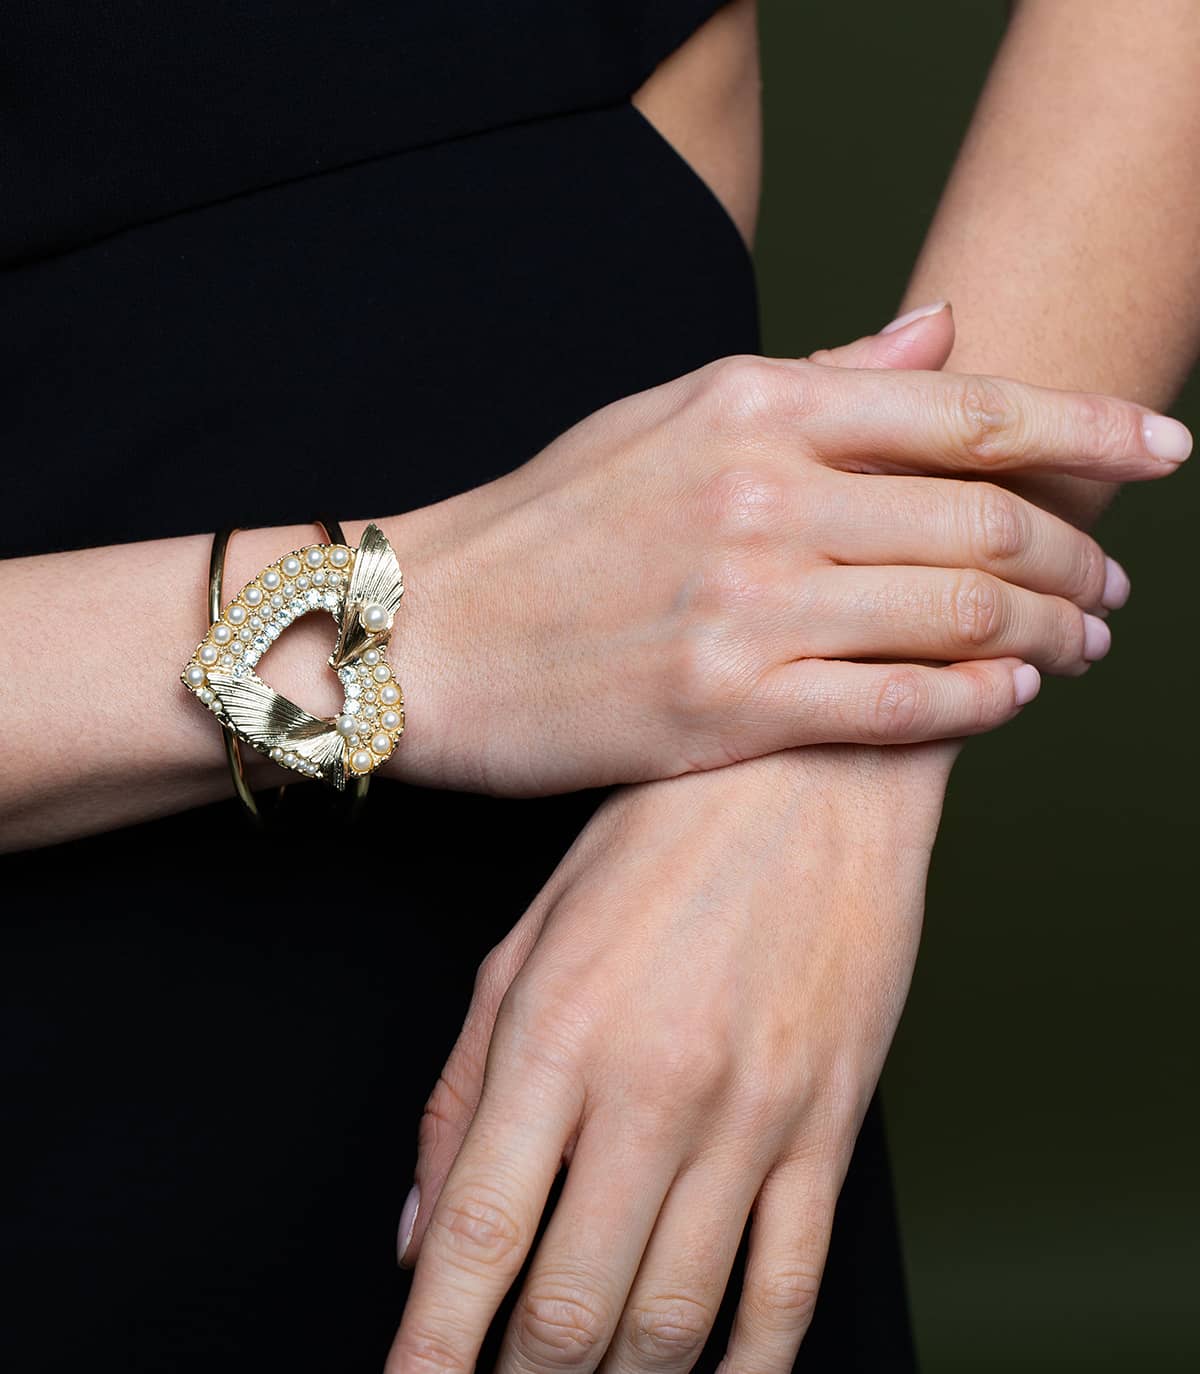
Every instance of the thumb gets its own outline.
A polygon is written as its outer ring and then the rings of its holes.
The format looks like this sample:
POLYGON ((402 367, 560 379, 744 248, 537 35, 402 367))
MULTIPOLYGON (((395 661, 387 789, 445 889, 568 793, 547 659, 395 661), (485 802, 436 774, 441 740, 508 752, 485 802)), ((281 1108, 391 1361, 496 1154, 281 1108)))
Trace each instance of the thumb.
POLYGON ((955 337, 955 326, 949 302, 942 301, 905 313, 877 333, 836 348, 818 350, 808 356, 808 361, 829 366, 848 368, 872 368, 938 370, 944 365, 952 349, 955 337))

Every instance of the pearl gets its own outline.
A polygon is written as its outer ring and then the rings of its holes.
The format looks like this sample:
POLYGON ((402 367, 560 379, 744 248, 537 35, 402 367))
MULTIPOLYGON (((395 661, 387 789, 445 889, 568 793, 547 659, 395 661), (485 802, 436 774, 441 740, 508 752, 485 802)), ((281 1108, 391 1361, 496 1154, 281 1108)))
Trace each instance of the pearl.
POLYGON ((310 568, 318 568, 323 564, 325 555, 323 550, 319 547, 315 546, 308 549, 305 555, 305 560, 310 568))
POLYGON ((263 593, 260 587, 254 586, 250 586, 243 591, 242 598, 249 606, 255 607, 259 606, 263 600, 263 593))
POLYGON ((378 649, 368 649, 362 656, 363 662, 369 666, 373 666, 379 662, 380 656, 378 649))
POLYGON ((356 730, 356 723, 355 719, 352 715, 342 714, 337 717, 336 726, 338 733, 347 738, 354 734, 356 730))
POLYGON ((331 550, 329 560, 335 567, 342 568, 349 562, 349 553, 347 549, 340 547, 336 547, 331 550))
POLYGON ((200 650, 199 655, 200 660, 203 664, 211 666, 217 662, 218 656, 218 652, 214 645, 205 644, 200 650))
POLYGON ((228 652, 222 655, 221 662, 222 666, 227 667, 232 667, 234 662, 234 655, 228 652))
POLYGON ((284 754, 283 761, 287 766, 294 766, 297 761, 297 755, 292 751, 288 751, 284 754))
POLYGON ((311 580, 314 585, 320 586, 325 584, 326 580, 326 572, 322 569, 313 573, 311 580))
POLYGON ((225 617, 233 626, 241 625, 247 619, 247 611, 245 607, 239 604, 235 603, 227 608, 225 617))
POLYGON ((253 630, 249 627, 244 627, 239 633, 240 640, 247 643, 251 642, 253 638, 253 630))
POLYGON ((382 605, 372 604, 363 608, 360 614, 361 625, 372 633, 378 633, 388 628, 390 618, 387 611, 382 605))
POLYGON ((379 695, 381 701, 387 705, 394 705, 400 700, 400 693, 398 688, 391 684, 381 688, 379 695))
POLYGON ((214 693, 208 687, 204 687, 199 690, 197 694, 201 702, 206 705, 211 705, 215 699, 214 693))
POLYGON ((353 770, 357 772, 365 772, 370 770, 373 764, 373 759, 370 753, 360 750, 352 754, 350 762, 353 770))
POLYGON ((392 747, 392 741, 390 736, 383 732, 378 732, 372 736, 370 743, 371 748, 373 752, 379 755, 385 755, 389 753, 392 747))
POLYGON ((373 674, 374 680, 379 683, 383 683, 387 681, 390 676, 390 669, 385 663, 381 663, 374 667, 373 674))
POLYGON ((380 722, 384 729, 391 731, 395 731, 399 729, 401 724, 401 720, 399 714, 393 710, 389 710, 384 712, 380 718, 380 722))
POLYGON ((226 625, 220 624, 215 626, 212 632, 212 637, 217 644, 227 644, 232 637, 232 630, 226 625))
POLYGON ((272 591, 278 588, 280 584, 280 574, 273 569, 267 571, 262 575, 261 580, 264 587, 272 591))
POLYGON ((281 593, 276 592, 271 598, 271 602, 270 603, 273 608, 280 609, 284 604, 284 599, 281 593))
POLYGON ((286 577, 295 577, 301 570, 301 562, 296 556, 291 555, 283 559, 280 566, 286 577))
POLYGON ((199 687, 203 685, 206 678, 206 674, 204 668, 197 664, 190 665, 186 672, 186 677, 189 684, 194 687, 199 687))

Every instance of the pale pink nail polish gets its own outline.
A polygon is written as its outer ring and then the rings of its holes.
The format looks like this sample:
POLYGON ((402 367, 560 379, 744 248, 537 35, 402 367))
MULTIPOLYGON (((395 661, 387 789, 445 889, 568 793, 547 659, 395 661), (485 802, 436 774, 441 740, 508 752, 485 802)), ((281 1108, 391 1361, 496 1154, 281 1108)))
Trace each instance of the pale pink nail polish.
POLYGON ((1192 435, 1188 428, 1175 419, 1161 415, 1146 415, 1143 420, 1143 435, 1146 448, 1153 457, 1172 464, 1180 463, 1188 457, 1192 448, 1192 435))
POLYGON ((420 1193, 418 1185, 414 1184, 407 1195, 399 1220, 397 1234, 397 1262, 402 1263, 412 1239, 419 1209, 420 1193))
POLYGON ((1039 693, 1041 682, 1041 678, 1037 668, 1030 664, 1022 664, 1013 671, 1016 702, 1018 706, 1023 706, 1033 700, 1039 693))
POLYGON ((895 332, 920 319, 926 318, 938 313, 946 308, 947 302, 943 300, 931 304, 915 308, 896 318, 879 331, 881 335, 895 332))
POLYGON ((1105 558, 1105 580, 1101 603, 1107 609, 1118 609, 1126 603, 1131 591, 1131 583, 1128 575, 1120 564, 1110 557, 1105 558))
POLYGON ((1105 621, 1091 614, 1084 614, 1085 635, 1084 642, 1084 658, 1090 662, 1098 661, 1107 654, 1111 646, 1112 634, 1105 621))

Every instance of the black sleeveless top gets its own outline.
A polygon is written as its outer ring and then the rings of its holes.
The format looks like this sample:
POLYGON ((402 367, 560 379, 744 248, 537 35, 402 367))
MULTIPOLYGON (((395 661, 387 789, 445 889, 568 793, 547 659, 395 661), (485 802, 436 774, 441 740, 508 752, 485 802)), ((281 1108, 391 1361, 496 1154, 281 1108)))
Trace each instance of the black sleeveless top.
MULTIPOLYGON (((4 457, 4 557, 252 524, 303 523, 322 510, 357 519, 423 505, 507 472, 591 410, 729 353, 759 348, 753 263, 732 221, 707 187, 629 101, 652 68, 718 7, 712 0, 423 0, 212 0, 188 7, 142 0, 7 0, 0 23, 0 444, 4 457)), ((1 861, 6 1033, 0 1039, 5 1175, 0 1363, 26 1374, 44 1371, 379 1370, 410 1280, 394 1266, 395 1223, 412 1175, 419 1112, 461 1025, 476 964, 519 916, 599 799, 595 794, 517 802, 419 790, 381 779, 374 785, 360 842, 388 847, 397 873, 375 909, 328 907, 307 874, 313 855, 336 869, 342 841, 316 807, 267 839, 245 836, 232 801, 1 861), (189 899, 197 884, 219 887, 229 900, 215 913, 189 899)), ((911 1369, 911 1349, 878 1113, 871 1111, 849 1174, 816 1320, 797 1368, 838 1371, 911 1369)), ((699 1371, 716 1367, 736 1304, 744 1248, 699 1371)), ((490 1331, 480 1368, 491 1368, 518 1283, 490 1331)))

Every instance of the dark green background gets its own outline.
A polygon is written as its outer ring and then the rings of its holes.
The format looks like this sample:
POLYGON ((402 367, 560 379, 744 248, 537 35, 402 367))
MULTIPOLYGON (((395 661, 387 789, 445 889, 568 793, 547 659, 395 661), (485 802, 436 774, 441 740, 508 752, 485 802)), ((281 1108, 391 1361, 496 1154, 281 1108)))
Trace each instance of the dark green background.
MULTIPOLYGON (((884 1083, 914 1311, 925 1374, 985 1370, 1190 1371, 1200 1368, 1200 1210, 1195 1092, 1197 909, 1194 892, 1198 745, 1193 706, 1198 674, 1194 528, 1200 509, 1198 473, 1186 469, 1166 486, 1124 489, 1097 533, 1132 573, 1134 597, 1113 619, 1114 651, 1081 682, 1051 682, 1017 723, 969 748, 956 772, 932 876, 926 934, 913 992, 884 1083)), ((761 4, 766 123, 765 197, 757 251, 766 353, 796 355, 875 330, 892 315, 1005 21, 1000 0, 939 0, 911 6, 874 0, 842 5, 766 0, 761 4)), ((1200 431, 1200 390, 1193 383, 1173 411, 1200 431)))

